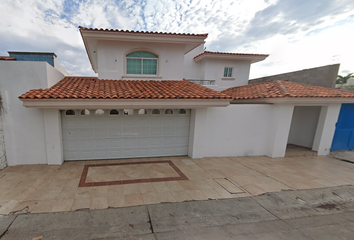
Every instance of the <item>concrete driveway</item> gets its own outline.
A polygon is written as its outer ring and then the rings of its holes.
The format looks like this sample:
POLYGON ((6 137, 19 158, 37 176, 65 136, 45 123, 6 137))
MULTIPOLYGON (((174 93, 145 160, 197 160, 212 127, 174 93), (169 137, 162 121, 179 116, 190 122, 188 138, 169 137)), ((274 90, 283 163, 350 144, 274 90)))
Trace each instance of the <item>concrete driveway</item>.
POLYGON ((8 214, 20 211, 32 213, 67 212, 82 209, 101 209, 132 206, 170 202, 179 202, 197 200, 234 198, 254 196, 267 192, 276 192, 284 190, 310 189, 354 184, 354 164, 337 160, 331 157, 317 157, 272 158, 264 157, 234 157, 191 159, 187 157, 174 157, 110 160, 66 162, 61 166, 32 165, 9 167, 0 171, 0 214, 8 214))

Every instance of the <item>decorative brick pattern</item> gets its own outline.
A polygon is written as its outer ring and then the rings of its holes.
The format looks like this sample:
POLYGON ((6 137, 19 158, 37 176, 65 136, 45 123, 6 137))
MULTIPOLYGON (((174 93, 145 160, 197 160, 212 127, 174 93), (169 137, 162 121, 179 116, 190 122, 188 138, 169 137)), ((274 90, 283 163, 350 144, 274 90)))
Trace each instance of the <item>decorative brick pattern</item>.
POLYGON ((96 77, 66 77, 50 88, 46 89, 34 89, 20 96, 21 99, 230 99, 231 97, 227 95, 200 85, 185 80, 171 81, 173 80, 157 81, 131 80, 101 80, 96 77))
POLYGON ((101 164, 85 165, 83 170, 79 184, 79 187, 85 187, 106 186, 114 185, 127 184, 139 183, 154 182, 177 181, 182 180, 188 180, 188 179, 177 166, 174 165, 172 161, 166 160, 168 161, 158 161, 136 162, 115 163, 109 164, 101 164), (153 164, 151 163, 166 163, 170 165, 175 171, 179 176, 180 177, 173 177, 155 178, 143 179, 121 180, 114 181, 94 182, 87 182, 86 179, 88 174, 89 168, 96 167, 110 166, 129 165, 149 164, 153 164))
POLYGON ((254 84, 231 88, 227 89, 221 92, 230 95, 234 99, 250 99, 273 98, 354 98, 354 93, 339 90, 335 89, 322 87, 303 84, 287 81, 272 81, 258 84, 254 84))

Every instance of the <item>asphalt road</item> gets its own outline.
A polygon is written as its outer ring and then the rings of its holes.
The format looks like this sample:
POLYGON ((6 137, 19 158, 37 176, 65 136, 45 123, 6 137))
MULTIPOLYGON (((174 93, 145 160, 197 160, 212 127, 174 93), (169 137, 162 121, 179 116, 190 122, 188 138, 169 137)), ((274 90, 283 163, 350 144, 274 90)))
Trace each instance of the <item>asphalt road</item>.
POLYGON ((354 186, 344 186, 340 187, 295 191, 285 191, 265 194, 260 196, 231 199, 170 203, 101 210, 84 210, 72 212, 40 214, 23 214, 4 216, 0 216, 0 240, 17 239, 28 239, 32 240, 49 239, 145 239, 219 239, 257 240, 278 239, 292 240, 311 239, 331 240, 342 239, 354 239, 354 186))

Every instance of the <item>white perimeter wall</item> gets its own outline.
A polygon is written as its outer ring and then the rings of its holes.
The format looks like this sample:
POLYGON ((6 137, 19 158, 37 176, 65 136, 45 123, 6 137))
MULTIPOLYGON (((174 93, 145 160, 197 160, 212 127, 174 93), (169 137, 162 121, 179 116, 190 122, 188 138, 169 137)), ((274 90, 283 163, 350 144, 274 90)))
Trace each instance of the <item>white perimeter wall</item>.
POLYGON ((227 107, 192 109, 190 130, 191 128, 189 156, 195 158, 229 156, 249 156, 266 155, 268 147, 267 143, 270 136, 270 127, 272 119, 272 114, 273 106, 261 104, 257 105, 231 105, 227 107))
MULTIPOLYGON (((301 132, 307 136, 311 135, 312 139, 312 149, 318 152, 318 155, 327 155, 329 153, 340 108, 340 104, 332 104, 324 106, 309 106, 308 109, 303 107, 297 107, 294 113, 294 105, 290 104, 275 104, 271 105, 263 104, 233 104, 224 108, 204 108, 192 109, 190 131, 190 142, 188 155, 193 158, 232 156, 255 156, 264 155, 275 158, 285 156, 293 115, 295 120, 294 126, 295 131, 300 129, 301 120, 300 115, 305 116, 303 120, 311 122, 311 132, 304 133, 307 129, 301 127, 301 132), (318 124, 314 122, 317 115, 318 124)), ((299 137, 292 132, 291 139, 299 137)))
POLYGON ((19 100, 18 97, 31 89, 43 88, 47 88, 49 83, 51 85, 62 79, 64 75, 60 73, 46 62, 9 61, 0 61, 0 91, 3 98, 4 111, 3 120, 5 143, 8 165, 33 164, 47 163, 45 129, 43 109, 31 108, 29 109, 22 106, 22 101, 19 100))
MULTIPOLYGON (((129 42, 119 42, 119 43, 112 41, 99 41, 97 46, 98 72, 98 78, 103 79, 123 79, 122 76, 125 75, 125 56, 128 51, 134 50, 149 49, 159 54, 158 67, 158 78, 149 77, 145 80, 183 80, 183 69, 185 48, 184 44, 149 43, 129 42)), ((124 79, 139 80, 146 79, 142 76, 140 77, 124 77, 124 79)))
POLYGON ((272 120, 272 105, 232 105, 225 108, 208 108, 207 117, 207 128, 205 136, 205 154, 208 156, 248 156, 265 155, 267 148, 266 144, 269 136, 269 126, 272 120))
POLYGON ((291 124, 289 136, 288 143, 306 147, 312 148, 319 118, 321 110, 321 106, 295 106, 291 124))

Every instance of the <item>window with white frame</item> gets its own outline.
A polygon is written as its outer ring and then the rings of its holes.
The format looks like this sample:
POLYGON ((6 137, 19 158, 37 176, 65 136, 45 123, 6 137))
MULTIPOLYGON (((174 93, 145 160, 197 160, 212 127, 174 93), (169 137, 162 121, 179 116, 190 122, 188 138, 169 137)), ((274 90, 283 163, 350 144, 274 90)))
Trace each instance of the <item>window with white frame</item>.
POLYGON ((135 51, 137 52, 133 52, 126 55, 126 72, 127 74, 140 75, 157 75, 158 56, 152 53, 144 51, 135 51))
POLYGON ((227 78, 231 78, 232 76, 232 74, 233 68, 229 67, 225 67, 224 69, 224 73, 223 77, 227 78))

